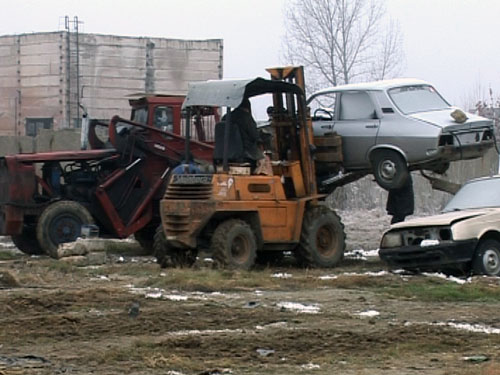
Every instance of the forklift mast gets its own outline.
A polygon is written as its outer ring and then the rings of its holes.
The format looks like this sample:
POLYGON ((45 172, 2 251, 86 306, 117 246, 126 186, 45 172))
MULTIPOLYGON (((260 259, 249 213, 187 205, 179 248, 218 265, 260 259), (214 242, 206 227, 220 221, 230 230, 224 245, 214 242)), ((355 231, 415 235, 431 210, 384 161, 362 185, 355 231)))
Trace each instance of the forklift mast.
MULTIPOLYGON (((279 80, 294 84, 300 87, 304 91, 304 96, 297 96, 297 102, 294 101, 294 96, 290 93, 286 95, 286 116, 297 116, 294 122, 302 122, 303 126, 297 126, 293 129, 282 127, 279 126, 284 106, 282 95, 276 93, 272 95, 275 111, 273 118, 275 133, 274 141, 276 150, 283 150, 283 145, 290 145, 291 159, 300 161, 307 196, 308 195, 317 195, 317 190, 315 164, 314 165, 313 154, 315 149, 313 141, 312 121, 308 113, 305 97, 304 71, 302 66, 296 67, 291 65, 290 67, 270 68, 266 69, 270 74, 272 80, 279 80), (297 137, 296 130, 298 130, 298 141, 297 137)), ((286 155, 279 152, 278 159, 287 159, 286 155)))

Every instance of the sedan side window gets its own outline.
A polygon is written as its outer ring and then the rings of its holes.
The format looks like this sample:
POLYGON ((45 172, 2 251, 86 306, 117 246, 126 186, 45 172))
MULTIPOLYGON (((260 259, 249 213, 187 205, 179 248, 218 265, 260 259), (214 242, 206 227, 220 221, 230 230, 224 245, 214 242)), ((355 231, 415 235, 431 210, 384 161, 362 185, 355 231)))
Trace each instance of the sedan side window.
POLYGON ((376 119, 377 117, 374 105, 368 93, 364 92, 346 92, 341 94, 340 101, 340 120, 357 120, 376 119))
POLYGON ((336 97, 337 93, 328 93, 315 97, 309 105, 313 121, 331 121, 335 119, 335 111, 336 97))

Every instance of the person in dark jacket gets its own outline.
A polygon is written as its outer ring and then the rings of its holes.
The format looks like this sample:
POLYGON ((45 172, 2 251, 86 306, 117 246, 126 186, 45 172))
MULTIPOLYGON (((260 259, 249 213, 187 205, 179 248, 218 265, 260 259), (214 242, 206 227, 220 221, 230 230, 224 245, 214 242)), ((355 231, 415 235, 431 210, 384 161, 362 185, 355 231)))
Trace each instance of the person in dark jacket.
POLYGON ((249 100, 245 98, 240 105, 231 112, 231 122, 237 124, 240 130, 243 145, 244 157, 250 160, 256 166, 257 161, 264 158, 263 152, 260 146, 260 141, 256 123, 251 114, 251 105, 249 100))
POLYGON ((393 189, 389 190, 386 208, 387 213, 392 216, 391 224, 393 224, 404 221, 406 216, 412 215, 414 212, 414 199, 413 182, 410 173, 405 183, 401 188, 397 189, 393 189))

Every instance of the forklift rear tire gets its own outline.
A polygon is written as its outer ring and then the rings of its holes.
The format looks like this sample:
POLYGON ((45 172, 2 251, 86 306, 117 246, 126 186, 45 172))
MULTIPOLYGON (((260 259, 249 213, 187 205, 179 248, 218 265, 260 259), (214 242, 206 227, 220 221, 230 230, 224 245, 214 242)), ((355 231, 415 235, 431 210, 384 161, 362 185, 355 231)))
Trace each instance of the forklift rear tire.
POLYGON ((41 247, 49 256, 58 259, 58 251, 59 244, 75 241, 81 234, 81 229, 82 225, 93 224, 94 221, 91 215, 85 207, 78 203, 73 201, 58 201, 50 205, 44 210, 39 218, 36 231, 36 236, 41 247))
POLYGON ((32 226, 27 226, 25 225, 21 234, 17 235, 12 235, 11 238, 16 247, 21 251, 26 254, 31 255, 39 255, 44 254, 43 250, 40 246, 36 237, 36 227, 32 226))
POLYGON ((296 251, 298 257, 302 264, 312 267, 325 268, 336 266, 343 258, 345 247, 345 236, 344 227, 340 219, 336 213, 324 206, 310 208, 306 211, 303 223, 300 243, 296 251))
POLYGON ((242 220, 238 219, 229 219, 218 225, 212 237, 211 247, 212 255, 217 266, 224 268, 247 270, 253 266, 256 258, 257 249, 255 236, 249 224, 242 220))
POLYGON ((197 255, 196 250, 192 249, 187 249, 175 248, 168 243, 162 225, 159 225, 154 236, 153 250, 153 254, 161 268, 166 268, 169 264, 174 267, 191 267, 195 263, 197 255))

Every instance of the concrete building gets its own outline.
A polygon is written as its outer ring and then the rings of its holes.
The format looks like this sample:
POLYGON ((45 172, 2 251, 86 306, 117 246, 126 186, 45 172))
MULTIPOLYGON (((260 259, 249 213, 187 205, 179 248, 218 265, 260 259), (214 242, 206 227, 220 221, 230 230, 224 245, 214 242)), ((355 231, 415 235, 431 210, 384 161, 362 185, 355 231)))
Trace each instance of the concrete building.
POLYGON ((0 135, 35 136, 42 129, 64 129, 77 127, 82 113, 79 104, 85 107, 92 118, 107 119, 116 114, 126 117, 130 114, 127 96, 138 93, 160 93, 185 94, 188 82, 222 78, 223 46, 222 40, 186 40, 140 37, 132 37, 92 34, 78 34, 62 31, 56 32, 0 36, 0 135))

